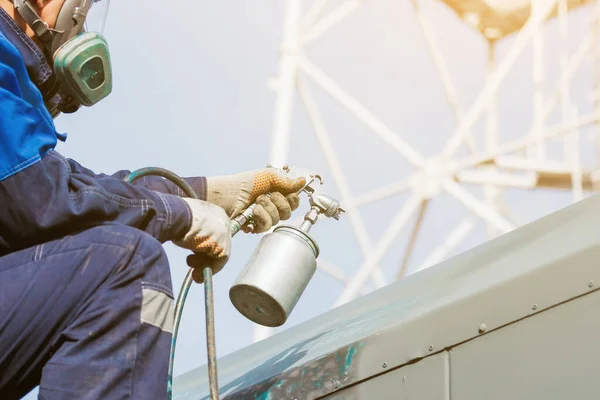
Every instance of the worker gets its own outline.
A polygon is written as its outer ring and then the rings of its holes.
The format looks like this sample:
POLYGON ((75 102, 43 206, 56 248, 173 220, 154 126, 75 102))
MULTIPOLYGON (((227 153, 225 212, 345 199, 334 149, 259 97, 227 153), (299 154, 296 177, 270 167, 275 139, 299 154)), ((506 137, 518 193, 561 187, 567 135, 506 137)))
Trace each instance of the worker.
MULTIPOLYGON (((130 172, 123 170, 111 175, 96 173, 57 152, 56 145, 67 137, 57 131, 52 117, 94 104, 107 93, 95 94, 81 85, 98 88, 111 78, 105 64, 96 61, 74 64, 93 53, 106 62, 104 40, 81 30, 90 0, 0 0, 0 400, 19 399, 39 385, 39 399, 165 399, 167 388, 167 376, 173 319, 173 291, 168 261, 161 244, 170 241, 199 255, 188 262, 202 256, 217 274, 230 257, 229 220, 255 201, 259 205, 254 209, 255 233, 265 232, 281 220, 288 219, 299 203, 297 192, 305 185, 304 179, 291 179, 271 168, 212 178, 199 177, 185 178, 202 199, 186 198, 180 189, 161 178, 146 177, 131 185, 121 180, 130 172), (56 60, 65 63, 59 71, 56 60)), ((202 282, 202 274, 194 274, 195 281, 202 282)))

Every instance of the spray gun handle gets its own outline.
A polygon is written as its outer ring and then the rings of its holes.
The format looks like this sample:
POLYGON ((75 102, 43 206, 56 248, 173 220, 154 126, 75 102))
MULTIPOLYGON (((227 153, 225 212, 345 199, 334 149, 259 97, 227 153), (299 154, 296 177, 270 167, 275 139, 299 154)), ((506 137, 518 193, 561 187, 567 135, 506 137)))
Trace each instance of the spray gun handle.
MULTIPOLYGON (((257 203, 253 203, 240 214, 231 220, 230 224, 232 235, 233 236, 241 230, 248 232, 252 232, 255 227, 252 217, 253 211, 257 203)), ((319 174, 311 173, 306 178, 306 183, 297 193, 299 194, 303 192, 307 193, 310 199, 311 198, 316 189, 312 186, 317 180, 321 186, 323 183, 323 179, 319 174)), ((280 172, 288 176, 291 172, 290 168, 286 165, 281 168, 276 168, 280 172)), ((274 168, 273 166, 267 164, 267 168, 274 168)), ((267 197, 271 197, 268 193, 267 197)))
POLYGON ((239 231, 244 230, 252 231, 254 228, 252 217, 253 210, 256 204, 254 203, 251 205, 236 217, 230 220, 230 225, 231 233, 232 237, 236 235, 239 231))

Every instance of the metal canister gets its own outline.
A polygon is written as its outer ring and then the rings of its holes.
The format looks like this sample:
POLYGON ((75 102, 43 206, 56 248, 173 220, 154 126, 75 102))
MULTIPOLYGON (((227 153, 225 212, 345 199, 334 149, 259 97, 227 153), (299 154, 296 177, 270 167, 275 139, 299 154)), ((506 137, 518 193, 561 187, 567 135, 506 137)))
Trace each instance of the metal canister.
POLYGON ((319 254, 319 249, 316 242, 310 235, 295 227, 289 226, 279 226, 271 233, 264 236, 248 262, 229 291, 230 300, 239 312, 251 321, 264 326, 277 327, 285 323, 314 274, 316 270, 316 260, 319 254))

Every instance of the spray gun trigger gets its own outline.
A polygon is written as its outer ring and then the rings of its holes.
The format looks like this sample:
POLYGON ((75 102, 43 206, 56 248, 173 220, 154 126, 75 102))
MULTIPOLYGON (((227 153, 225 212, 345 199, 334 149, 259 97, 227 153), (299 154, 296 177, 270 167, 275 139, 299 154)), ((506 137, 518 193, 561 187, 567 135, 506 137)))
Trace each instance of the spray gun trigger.
POLYGON ((315 181, 318 180, 318 182, 321 186, 323 184, 323 180, 321 176, 317 174, 311 173, 306 180, 306 185, 305 183, 304 187, 300 190, 306 192, 309 196, 313 195, 316 189, 312 186, 315 181))
POLYGON ((312 182, 315 182, 313 181, 318 180, 320 185, 323 185, 323 179, 320 175, 316 174, 311 174, 312 182))

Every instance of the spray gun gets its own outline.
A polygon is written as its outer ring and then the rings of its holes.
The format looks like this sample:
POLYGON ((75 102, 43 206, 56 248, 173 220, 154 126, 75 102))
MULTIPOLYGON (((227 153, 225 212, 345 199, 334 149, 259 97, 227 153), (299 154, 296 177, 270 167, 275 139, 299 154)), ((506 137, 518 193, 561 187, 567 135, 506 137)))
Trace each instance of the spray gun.
MULTIPOLYGON (((322 185, 323 181, 319 175, 311 174, 307 177, 305 186, 299 191, 308 194, 310 208, 299 227, 280 225, 270 233, 264 236, 248 262, 229 291, 230 300, 239 312, 251 321, 264 326, 275 327, 284 325, 316 271, 316 260, 319 254, 318 244, 309 233, 321 215, 338 220, 341 214, 345 211, 337 200, 323 193, 319 193, 317 184, 322 185)), ((289 173, 289 168, 284 167, 281 171, 289 173)))
MULTIPOLYGON (((265 235, 246 266, 230 290, 230 298, 235 307, 250 320, 261 325, 274 327, 283 325, 292 311, 315 272, 319 249, 317 243, 308 233, 316 223, 320 215, 336 219, 344 212, 338 201, 327 195, 319 193, 316 189, 316 183, 322 184, 322 178, 316 174, 309 174, 305 185, 300 192, 308 193, 310 209, 299 227, 285 225, 276 227, 272 233, 265 235)), ((209 384, 211 400, 219 400, 219 392, 215 338, 212 271, 209 265, 203 269, 205 297, 207 348, 209 384)), ((189 268, 175 304, 173 334, 169 361, 167 399, 172 399, 172 382, 175 350, 179 326, 186 298, 193 281, 192 274, 193 269, 189 268)), ((156 175, 169 180, 179 187, 190 198, 199 198, 192 187, 182 178, 170 171, 155 166, 137 170, 124 177, 124 181, 131 183, 145 176, 156 175)), ((241 231, 251 231, 253 227, 252 215, 255 205, 251 205, 239 215, 230 221, 231 234, 234 236, 241 231)), ((278 171, 289 175, 290 169, 285 166, 278 171)))

